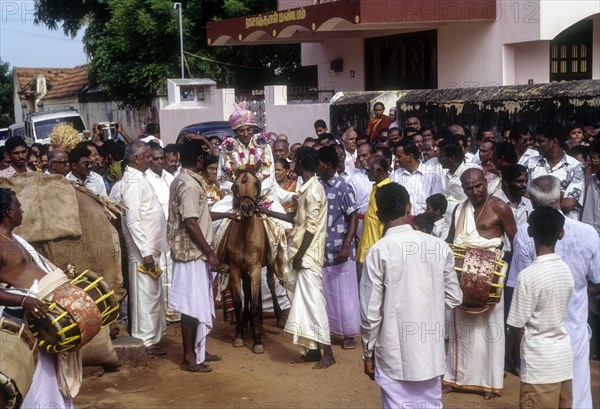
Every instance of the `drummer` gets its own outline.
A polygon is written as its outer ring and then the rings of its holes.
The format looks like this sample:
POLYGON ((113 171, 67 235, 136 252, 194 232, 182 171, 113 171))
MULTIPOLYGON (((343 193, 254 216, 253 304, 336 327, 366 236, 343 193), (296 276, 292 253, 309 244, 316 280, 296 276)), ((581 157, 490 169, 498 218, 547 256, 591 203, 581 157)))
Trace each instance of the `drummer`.
MULTIPOLYGON (((503 387, 504 363, 504 332, 503 299, 486 311, 476 314, 457 309, 453 311, 449 329, 450 337, 444 380, 444 392, 459 390, 482 393, 485 399, 492 399, 501 395, 503 387)), ((498 198, 488 194, 487 183, 483 172, 479 167, 465 170, 461 177, 462 188, 468 199, 457 206, 454 211, 447 241, 463 247, 478 247, 496 251, 500 258, 504 234, 508 237, 511 245, 516 232, 516 224, 511 210, 508 205, 498 198)))
MULTIPOLYGON (((42 319, 48 312, 44 303, 34 295, 48 286, 52 286, 58 281, 62 281, 61 275, 67 277, 58 269, 53 271, 50 267, 26 241, 13 233, 14 229, 21 224, 23 215, 20 202, 13 190, 0 188, 0 284, 7 286, 4 290, 0 289, 0 305, 8 307, 4 313, 13 317, 20 315, 24 312, 36 319, 42 319)), ((58 356, 40 352, 29 393, 25 397, 22 407, 53 407, 68 408, 73 406, 72 398, 76 395, 81 384, 81 358, 79 353, 71 353, 66 360, 61 358, 61 367, 58 366, 58 356), (59 370, 61 374, 60 378, 65 381, 59 384, 59 370), (62 363, 68 364, 68 369, 62 363)))

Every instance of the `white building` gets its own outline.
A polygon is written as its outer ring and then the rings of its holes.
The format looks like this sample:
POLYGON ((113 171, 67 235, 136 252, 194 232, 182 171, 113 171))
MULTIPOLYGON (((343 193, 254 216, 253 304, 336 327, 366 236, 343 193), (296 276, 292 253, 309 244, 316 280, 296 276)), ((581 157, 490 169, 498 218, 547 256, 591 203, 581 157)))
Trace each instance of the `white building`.
POLYGON ((211 46, 265 44, 302 43, 302 65, 317 65, 319 86, 337 91, 359 91, 399 89, 475 87, 497 85, 509 85, 581 79, 600 79, 600 1, 530 0, 423 0, 340 0, 336 1, 300 0, 278 0, 278 11, 208 23, 208 42, 211 46))

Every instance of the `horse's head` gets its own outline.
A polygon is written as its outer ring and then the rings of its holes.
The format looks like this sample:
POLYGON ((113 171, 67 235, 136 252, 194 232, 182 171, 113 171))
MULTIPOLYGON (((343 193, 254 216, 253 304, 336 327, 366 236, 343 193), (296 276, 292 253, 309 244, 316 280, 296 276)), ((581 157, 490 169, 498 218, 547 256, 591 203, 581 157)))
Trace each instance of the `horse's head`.
POLYGON ((239 210, 243 217, 249 217, 253 215, 259 204, 259 199, 261 191, 261 182, 255 174, 248 170, 240 171, 239 172, 232 187, 232 190, 234 197, 233 205, 234 209, 239 210))

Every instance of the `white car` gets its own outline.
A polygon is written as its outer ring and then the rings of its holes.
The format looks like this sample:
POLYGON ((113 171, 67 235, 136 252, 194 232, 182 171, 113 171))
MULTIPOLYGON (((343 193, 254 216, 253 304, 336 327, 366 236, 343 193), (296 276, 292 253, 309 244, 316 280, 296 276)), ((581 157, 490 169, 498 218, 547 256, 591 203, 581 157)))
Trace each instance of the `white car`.
POLYGON ((25 121, 25 126, 24 139, 29 146, 35 143, 49 144, 49 136, 55 125, 62 123, 69 123, 82 135, 86 128, 83 119, 76 109, 70 107, 66 107, 68 108, 57 110, 36 112, 28 114, 25 121))
POLYGON ((5 143, 7 138, 9 137, 9 129, 7 128, 0 128, 0 146, 4 146, 5 143))

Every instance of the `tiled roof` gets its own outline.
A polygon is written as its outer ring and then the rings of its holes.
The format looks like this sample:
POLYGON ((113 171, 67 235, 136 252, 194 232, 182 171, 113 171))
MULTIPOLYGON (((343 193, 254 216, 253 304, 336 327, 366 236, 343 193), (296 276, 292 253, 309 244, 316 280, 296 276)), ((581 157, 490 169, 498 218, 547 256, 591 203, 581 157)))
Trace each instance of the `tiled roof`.
POLYGON ((37 76, 42 75, 46 78, 49 90, 43 99, 53 99, 76 95, 86 86, 89 84, 88 71, 88 64, 70 68, 37 68, 15 67, 14 72, 19 85, 19 94, 22 100, 24 97, 23 92, 33 84, 37 76))

